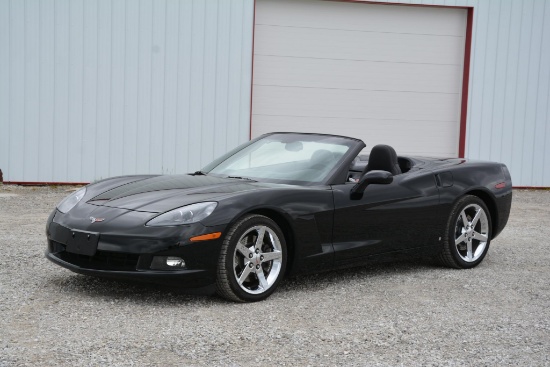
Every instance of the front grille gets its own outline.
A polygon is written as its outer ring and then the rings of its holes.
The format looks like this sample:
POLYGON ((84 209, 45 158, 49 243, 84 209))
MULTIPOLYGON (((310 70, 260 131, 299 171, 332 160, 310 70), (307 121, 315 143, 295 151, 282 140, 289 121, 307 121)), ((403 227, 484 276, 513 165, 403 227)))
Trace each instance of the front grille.
POLYGON ((136 271, 137 265, 139 259, 139 255, 104 251, 97 250, 93 256, 82 255, 61 251, 53 254, 58 258, 69 263, 76 265, 82 268, 100 270, 136 271))

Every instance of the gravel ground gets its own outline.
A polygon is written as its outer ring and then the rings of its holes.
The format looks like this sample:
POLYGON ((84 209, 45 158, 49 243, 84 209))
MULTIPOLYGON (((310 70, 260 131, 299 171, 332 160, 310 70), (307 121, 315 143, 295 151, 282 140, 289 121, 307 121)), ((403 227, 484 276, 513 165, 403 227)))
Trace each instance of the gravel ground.
POLYGON ((511 219, 503 233, 496 239, 483 263, 473 270, 451 270, 420 261, 384 264, 286 280, 277 292, 264 302, 252 304, 234 304, 212 296, 189 295, 177 290, 92 278, 72 273, 47 261, 43 255, 45 244, 44 225, 49 212, 66 193, 68 188, 0 186, 0 330, 0 366, 86 366, 93 365, 134 366, 201 365, 246 366, 253 365, 322 366, 345 365, 370 366, 550 366, 550 252, 548 248, 550 233, 550 191, 515 191, 511 219))

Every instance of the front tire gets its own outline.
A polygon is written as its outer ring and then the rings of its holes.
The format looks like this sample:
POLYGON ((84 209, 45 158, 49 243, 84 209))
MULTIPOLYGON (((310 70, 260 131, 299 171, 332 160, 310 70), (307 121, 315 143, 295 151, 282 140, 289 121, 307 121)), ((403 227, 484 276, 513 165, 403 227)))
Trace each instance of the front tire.
POLYGON ((492 234, 491 229, 492 227, 490 214, 484 202, 478 197, 471 195, 467 195, 458 200, 451 211, 447 224, 443 249, 438 258, 442 264, 450 267, 462 269, 472 268, 480 264, 486 255, 488 251, 492 234))
POLYGON ((287 254, 287 250, 284 235, 275 222, 269 218, 261 215, 247 215, 232 226, 225 236, 219 258, 216 286, 219 295, 229 300, 239 302, 251 302, 263 300, 270 296, 275 290, 285 273, 287 254))

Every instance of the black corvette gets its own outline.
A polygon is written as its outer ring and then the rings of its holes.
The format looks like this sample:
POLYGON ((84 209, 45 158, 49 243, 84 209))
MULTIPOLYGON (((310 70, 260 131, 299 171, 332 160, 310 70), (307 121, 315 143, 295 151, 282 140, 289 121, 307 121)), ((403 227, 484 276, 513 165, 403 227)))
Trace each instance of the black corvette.
POLYGON ((359 154, 366 145, 360 140, 341 136, 293 133, 273 133, 264 135, 237 148, 195 173, 182 175, 144 175, 117 177, 92 183, 64 199, 50 215, 46 228, 48 243, 46 257, 53 262, 81 274, 176 284, 186 287, 214 287, 220 295, 234 301, 256 301, 264 299, 273 292, 285 274, 299 274, 364 264, 370 261, 423 255, 437 258, 442 264, 456 268, 473 268, 484 259, 492 239, 502 231, 509 217, 512 195, 511 178, 505 164, 457 159, 441 159, 397 156, 393 148, 377 144, 367 156, 359 154))

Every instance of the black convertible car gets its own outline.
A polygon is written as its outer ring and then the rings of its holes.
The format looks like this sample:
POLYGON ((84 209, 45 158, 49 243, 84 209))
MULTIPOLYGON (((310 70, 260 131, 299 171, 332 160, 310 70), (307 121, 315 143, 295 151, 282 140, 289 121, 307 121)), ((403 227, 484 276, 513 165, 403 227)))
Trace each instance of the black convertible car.
POLYGON ((253 140, 233 150, 196 173, 181 175, 144 175, 117 177, 96 182, 82 188, 61 201, 49 217, 46 228, 48 243, 46 257, 53 262, 81 274, 177 284, 186 287, 214 287, 221 296, 234 301, 258 301, 266 298, 274 291, 285 274, 298 274, 359 265, 375 260, 417 256, 432 256, 448 267, 472 269, 482 261, 488 250, 490 241, 502 231, 509 217, 512 195, 511 178, 505 164, 477 161, 397 156, 393 148, 386 145, 376 145, 368 155, 360 155, 365 146, 361 140, 340 136, 294 133, 270 133, 253 140))

